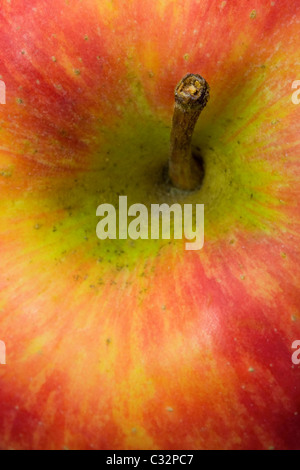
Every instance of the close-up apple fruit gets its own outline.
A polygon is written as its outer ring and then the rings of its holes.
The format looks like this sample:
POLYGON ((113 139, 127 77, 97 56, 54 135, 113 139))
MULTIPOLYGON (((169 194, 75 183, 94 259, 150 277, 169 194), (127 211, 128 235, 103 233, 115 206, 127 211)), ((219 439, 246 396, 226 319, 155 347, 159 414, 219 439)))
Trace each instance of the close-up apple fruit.
POLYGON ((295 104, 293 83, 300 79, 299 45, 300 3, 287 0, 60 0, 2 0, 0 8, 0 79, 6 94, 0 105, 0 340, 7 359, 0 361, 0 450, 101 450, 300 449, 300 366, 292 362, 293 346, 300 338, 300 106, 295 104), (204 247, 200 250, 186 251, 184 239, 98 239, 96 207, 108 203, 117 208, 120 196, 127 196, 129 204, 203 204, 205 209, 204 247), (179 140, 188 132, 174 111, 174 90, 187 74, 201 75, 209 86, 210 99, 193 124, 186 145, 198 170, 199 186, 189 181, 198 174, 191 165, 178 176, 179 140))

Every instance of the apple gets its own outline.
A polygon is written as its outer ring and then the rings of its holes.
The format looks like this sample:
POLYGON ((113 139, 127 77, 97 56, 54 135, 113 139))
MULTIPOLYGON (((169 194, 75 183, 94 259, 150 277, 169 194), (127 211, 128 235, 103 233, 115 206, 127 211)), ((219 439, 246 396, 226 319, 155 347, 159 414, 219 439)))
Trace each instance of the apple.
POLYGON ((0 176, 1 198, 0 239, 0 339, 6 347, 6 365, 0 365, 0 449, 300 449, 300 367, 292 363, 293 343, 300 340, 300 314, 299 107, 292 102, 292 83, 299 78, 299 33, 300 5, 286 0, 240 2, 215 0, 131 0, 72 0, 11 0, 2 2, 0 17, 0 79, 6 84, 6 104, 0 104, 0 176), (104 202, 116 206, 120 196, 128 196, 128 204, 197 203, 205 205, 205 243, 202 251, 185 251, 184 240, 99 240, 96 235, 96 208, 104 202), (205 176, 199 189, 183 192, 166 184, 162 173, 169 159, 175 85, 188 73, 200 74, 209 82, 211 98, 197 125, 192 144, 201 151, 205 176))

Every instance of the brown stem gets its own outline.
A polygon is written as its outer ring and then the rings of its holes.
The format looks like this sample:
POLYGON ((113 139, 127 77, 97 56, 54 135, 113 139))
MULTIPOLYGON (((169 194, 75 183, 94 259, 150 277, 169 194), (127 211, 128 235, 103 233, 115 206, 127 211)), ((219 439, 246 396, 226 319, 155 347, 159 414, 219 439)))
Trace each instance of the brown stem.
POLYGON ((169 176, 173 185, 177 188, 185 190, 193 190, 200 186, 202 174, 202 170, 193 157, 191 144, 194 130, 199 117, 207 103, 209 98, 209 87, 206 81, 199 75, 187 74, 180 82, 177 86, 175 92, 175 105, 172 130, 171 135, 171 148, 169 164, 169 176))

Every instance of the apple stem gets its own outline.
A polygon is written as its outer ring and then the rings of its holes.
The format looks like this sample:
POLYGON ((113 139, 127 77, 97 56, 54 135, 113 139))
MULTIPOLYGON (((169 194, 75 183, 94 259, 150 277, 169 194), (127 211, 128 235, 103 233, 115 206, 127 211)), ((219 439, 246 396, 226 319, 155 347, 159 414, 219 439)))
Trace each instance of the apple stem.
POLYGON ((192 154, 192 138, 197 121, 209 98, 209 86, 204 78, 199 75, 187 74, 180 82, 177 86, 175 92, 175 105, 171 137, 171 149, 169 163, 169 175, 171 182, 176 188, 184 190, 195 190, 201 183, 203 173, 201 167, 197 163, 192 154))

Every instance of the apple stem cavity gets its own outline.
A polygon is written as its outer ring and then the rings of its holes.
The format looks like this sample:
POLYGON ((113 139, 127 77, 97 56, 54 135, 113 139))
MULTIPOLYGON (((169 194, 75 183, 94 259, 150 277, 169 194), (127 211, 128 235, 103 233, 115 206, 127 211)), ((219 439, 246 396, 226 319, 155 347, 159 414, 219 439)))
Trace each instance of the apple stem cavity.
POLYGON ((169 163, 169 177, 173 186, 179 189, 190 191, 195 190, 200 186, 203 176, 203 170, 201 166, 194 157, 192 151, 192 138, 197 121, 209 98, 209 86, 205 79, 199 75, 195 74, 188 74, 180 81, 175 90, 175 105, 171 137, 171 147, 169 163))

